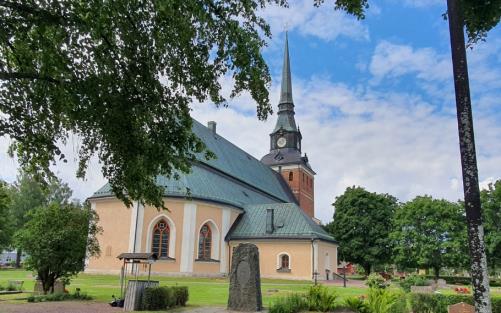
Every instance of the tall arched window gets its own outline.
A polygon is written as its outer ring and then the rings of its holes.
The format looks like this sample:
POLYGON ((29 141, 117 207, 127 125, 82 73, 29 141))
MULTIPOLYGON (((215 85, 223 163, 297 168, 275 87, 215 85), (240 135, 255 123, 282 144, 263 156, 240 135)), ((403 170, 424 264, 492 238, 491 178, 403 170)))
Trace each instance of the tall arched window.
POLYGON ((170 229, 168 223, 164 220, 160 220, 155 226, 153 230, 152 247, 151 252, 156 253, 159 258, 168 258, 169 245, 170 229))
POLYGON ((287 254, 283 254, 280 259, 281 270, 282 269, 289 269, 289 256, 287 254))
POLYGON ((211 259, 212 234, 210 226, 209 226, 208 223, 204 224, 200 230, 199 237, 198 259, 211 259))
POLYGON ((289 172, 289 181, 292 181, 293 179, 293 172, 289 172))

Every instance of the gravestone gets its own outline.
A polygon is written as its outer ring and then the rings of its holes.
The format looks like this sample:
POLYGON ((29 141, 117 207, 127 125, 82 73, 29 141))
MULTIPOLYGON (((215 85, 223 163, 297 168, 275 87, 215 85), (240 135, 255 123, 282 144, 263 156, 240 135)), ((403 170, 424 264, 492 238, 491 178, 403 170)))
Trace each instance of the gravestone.
POLYGON ((475 309, 474 306, 471 305, 463 302, 452 305, 451 304, 448 308, 448 313, 475 313, 475 309))
POLYGON ((228 310, 241 311, 245 311, 249 312, 254 311, 260 311, 262 308, 262 300, 260 280, 259 257, 258 249, 255 245, 248 243, 244 243, 239 245, 233 250, 230 278, 228 305, 228 310))
POLYGON ((440 289, 446 288, 447 284, 446 280, 442 279, 438 279, 437 282, 437 288, 440 289))
POLYGON ((411 292, 414 293, 433 293, 434 291, 435 290, 433 286, 411 286, 411 292))
MULTIPOLYGON (((59 280, 56 280, 54 284, 54 293, 64 293, 65 291, 65 286, 63 282, 59 280)), ((42 281, 40 280, 36 280, 34 288, 34 294, 38 295, 42 295, 43 293, 43 288, 42 281)))

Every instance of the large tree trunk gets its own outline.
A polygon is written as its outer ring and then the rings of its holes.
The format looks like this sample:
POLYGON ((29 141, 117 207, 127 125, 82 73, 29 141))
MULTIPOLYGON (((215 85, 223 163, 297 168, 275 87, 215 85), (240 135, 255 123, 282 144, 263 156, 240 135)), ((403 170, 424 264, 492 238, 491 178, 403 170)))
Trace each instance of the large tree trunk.
POLYGON ((447 0, 450 35, 457 113, 463 181, 465 204, 471 263, 471 272, 474 295, 475 309, 477 313, 492 313, 489 289, 489 283, 485 250, 484 237, 481 214, 480 194, 478 180, 478 173, 475 148, 472 112, 469 85, 464 34, 464 24, 461 14, 458 0, 447 0))

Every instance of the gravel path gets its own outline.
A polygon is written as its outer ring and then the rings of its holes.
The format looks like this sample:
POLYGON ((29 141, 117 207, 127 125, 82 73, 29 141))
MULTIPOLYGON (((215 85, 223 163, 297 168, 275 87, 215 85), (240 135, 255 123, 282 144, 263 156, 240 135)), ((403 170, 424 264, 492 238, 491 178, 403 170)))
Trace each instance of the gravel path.
POLYGON ((50 302, 32 303, 10 304, 0 303, 0 313, 112 313, 123 312, 121 308, 114 308, 109 305, 110 304, 93 302, 61 301, 63 302, 50 302))
MULTIPOLYGON (((0 304, 0 313, 114 313, 123 312, 123 308, 114 308, 105 303, 89 302, 65 301, 60 302, 25 303, 19 304, 0 304)), ((189 308, 175 309, 174 313, 236 313, 238 312, 229 311, 222 307, 198 307, 194 308, 189 308)), ((259 313, 267 313, 263 311, 259 313)))

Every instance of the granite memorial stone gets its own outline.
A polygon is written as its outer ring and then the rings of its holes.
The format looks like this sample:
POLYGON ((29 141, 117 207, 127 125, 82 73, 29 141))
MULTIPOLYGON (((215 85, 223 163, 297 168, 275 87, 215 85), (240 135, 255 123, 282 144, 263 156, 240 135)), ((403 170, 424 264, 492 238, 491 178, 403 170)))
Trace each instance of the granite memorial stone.
POLYGON ((233 250, 230 278, 228 309, 238 311, 260 311, 262 308, 262 299, 260 281, 259 256, 258 248, 254 245, 249 243, 243 243, 245 244, 240 244, 233 250))

